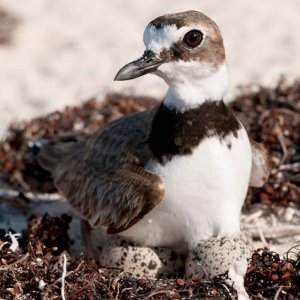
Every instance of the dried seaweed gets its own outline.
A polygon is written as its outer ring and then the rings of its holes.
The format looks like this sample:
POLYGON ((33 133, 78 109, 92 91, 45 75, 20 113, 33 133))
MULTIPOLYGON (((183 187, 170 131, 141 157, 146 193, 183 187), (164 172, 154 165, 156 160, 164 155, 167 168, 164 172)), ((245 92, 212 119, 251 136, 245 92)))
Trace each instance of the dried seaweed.
POLYGON ((288 251, 285 255, 283 259, 280 259, 279 255, 273 252, 261 249, 259 249, 253 253, 245 278, 245 286, 249 295, 264 297, 268 299, 273 299, 277 297, 276 299, 300 299, 300 247, 296 246, 288 251))
MULTIPOLYGON (((51 217, 47 215, 41 218, 33 219, 25 231, 21 247, 14 252, 9 249, 9 244, 5 245, 2 243, 10 239, 0 234, 0 299, 60 299, 64 256, 67 257, 67 268, 64 293, 68 299, 108 299, 113 300, 118 299, 236 299, 237 295, 232 286, 226 282, 227 276, 225 275, 205 280, 165 279, 138 278, 126 273, 118 274, 113 271, 102 270, 94 261, 88 260, 83 256, 72 258, 64 251, 66 245, 70 243, 67 232, 69 219, 64 215, 60 217, 51 217), (52 233, 57 231, 57 227, 61 228, 60 233, 56 236, 52 233), (53 246, 53 241, 57 242, 53 246)), ((248 269, 245 276, 245 287, 252 299, 300 299, 300 245, 289 250, 282 259, 276 253, 262 249, 255 250, 249 262, 248 269)))
POLYGON ((268 181, 262 189, 250 189, 247 198, 248 203, 260 202, 264 204, 275 204, 286 205, 290 202, 300 202, 300 81, 296 81, 289 85, 283 77, 274 89, 259 86, 243 88, 240 94, 231 105, 233 109, 246 128, 251 138, 264 144, 269 151, 272 170, 271 175, 268 181))
POLYGON ((112 300, 117 299, 190 299, 232 299, 236 298, 236 293, 222 276, 209 280, 187 281, 183 279, 163 279, 137 278, 127 273, 118 275, 113 272, 102 271, 94 262, 86 259, 82 256, 75 258, 69 257, 67 253, 61 251, 64 247, 67 235, 67 226, 61 227, 61 233, 56 239, 56 247, 52 245, 53 239, 48 237, 48 233, 58 228, 53 224, 66 224, 66 215, 59 218, 46 216, 42 218, 34 219, 28 227, 25 236, 26 242, 23 247, 14 252, 9 249, 9 245, 0 246, 0 299, 60 299, 62 282, 63 256, 67 257, 67 271, 65 279, 65 295, 69 300, 82 299, 99 300, 108 299, 112 300))

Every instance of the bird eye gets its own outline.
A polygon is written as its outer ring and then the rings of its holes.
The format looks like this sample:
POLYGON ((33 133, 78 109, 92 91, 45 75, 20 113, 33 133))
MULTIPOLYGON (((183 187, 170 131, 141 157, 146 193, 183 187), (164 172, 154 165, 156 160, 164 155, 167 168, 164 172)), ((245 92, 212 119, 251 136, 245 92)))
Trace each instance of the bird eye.
POLYGON ((198 46, 202 42, 203 36, 203 35, 200 31, 196 30, 192 30, 185 34, 185 35, 183 39, 184 44, 190 48, 194 48, 198 46))

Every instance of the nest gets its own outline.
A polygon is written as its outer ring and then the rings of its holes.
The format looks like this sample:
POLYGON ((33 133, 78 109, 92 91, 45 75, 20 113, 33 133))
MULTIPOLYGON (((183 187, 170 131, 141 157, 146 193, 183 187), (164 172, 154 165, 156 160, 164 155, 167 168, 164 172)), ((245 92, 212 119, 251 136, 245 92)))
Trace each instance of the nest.
MULTIPOLYGON (((210 279, 189 281, 181 278, 175 279, 163 279, 137 278, 128 273, 116 274, 113 269, 109 272, 101 270, 94 261, 86 259, 82 256, 75 258, 70 257, 66 251, 71 242, 68 237, 67 231, 70 220, 69 216, 53 217, 45 216, 32 219, 25 231, 18 247, 13 251, 10 246, 12 241, 0 231, 0 299, 61 299, 62 290, 67 299, 89 299, 93 300, 116 299, 236 299, 237 293, 227 281, 227 274, 210 279)), ((256 250, 249 261, 248 269, 245 276, 245 286, 248 293, 255 299, 299 299, 300 295, 300 247, 289 250, 281 260, 277 253, 261 249, 256 250)))
POLYGON ((117 276, 113 270, 110 272, 99 269, 94 261, 86 259, 82 256, 77 258, 71 258, 65 251, 70 243, 67 232, 70 220, 68 216, 56 217, 46 216, 33 219, 25 231, 19 247, 15 251, 11 250, 4 234, 0 235, 0 299, 13 299, 26 297, 21 299, 61 299, 62 280, 66 281, 64 292, 68 299, 121 299, 178 299, 182 298, 195 299, 206 297, 210 299, 232 299, 236 294, 232 287, 221 277, 205 281, 186 281, 182 279, 160 279, 138 278, 126 273, 117 276), (66 272, 63 278, 64 263, 66 272))

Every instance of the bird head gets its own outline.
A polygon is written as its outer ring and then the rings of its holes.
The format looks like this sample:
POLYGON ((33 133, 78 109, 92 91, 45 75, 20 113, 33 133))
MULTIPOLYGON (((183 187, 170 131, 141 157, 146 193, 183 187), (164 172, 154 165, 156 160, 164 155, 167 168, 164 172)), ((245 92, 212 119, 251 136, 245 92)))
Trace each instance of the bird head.
POLYGON ((152 73, 164 79, 178 99, 185 98, 187 94, 191 98, 203 93, 203 98, 217 98, 222 99, 227 89, 228 81, 227 69, 225 59, 225 53, 222 36, 218 27, 214 21, 202 13, 195 11, 187 11, 179 13, 165 15, 155 19, 148 24, 144 32, 144 43, 146 48, 143 55, 138 59, 125 65, 116 75, 115 80, 127 80, 139 77, 149 73, 152 73))

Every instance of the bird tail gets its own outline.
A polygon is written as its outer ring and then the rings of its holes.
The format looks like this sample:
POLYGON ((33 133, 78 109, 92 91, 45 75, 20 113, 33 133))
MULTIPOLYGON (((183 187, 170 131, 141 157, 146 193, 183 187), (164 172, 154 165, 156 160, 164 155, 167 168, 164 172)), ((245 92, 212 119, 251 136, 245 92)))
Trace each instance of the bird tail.
POLYGON ((42 168, 52 173, 54 172, 56 168, 59 163, 61 157, 60 152, 57 148, 57 144, 53 143, 48 143, 50 144, 44 144, 41 146, 37 155, 37 159, 42 168))
POLYGON ((62 161, 65 158, 79 148, 81 143, 75 141, 59 142, 55 142, 47 141, 43 140, 43 142, 39 141, 35 143, 37 148, 36 153, 37 160, 41 167, 53 174, 58 166, 62 161))

